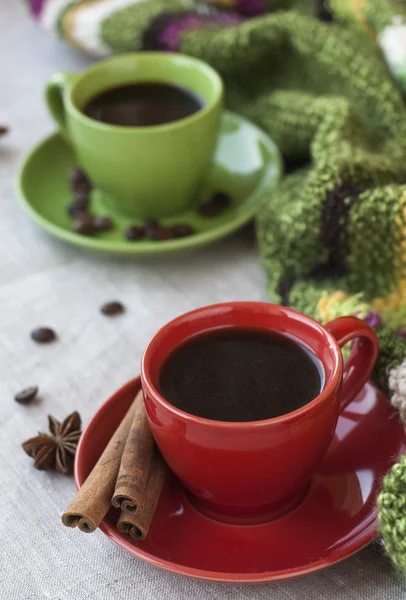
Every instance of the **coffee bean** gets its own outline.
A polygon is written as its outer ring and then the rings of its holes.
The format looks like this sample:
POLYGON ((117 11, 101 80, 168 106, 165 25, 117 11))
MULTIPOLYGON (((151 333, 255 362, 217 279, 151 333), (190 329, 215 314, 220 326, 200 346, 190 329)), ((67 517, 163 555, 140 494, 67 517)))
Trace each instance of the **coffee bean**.
POLYGON ((166 227, 160 227, 155 231, 154 236, 152 239, 159 241, 164 241, 169 240, 174 238, 174 234, 172 228, 166 227))
POLYGON ((101 231, 101 232, 110 230, 113 226, 113 222, 111 218, 106 216, 95 216, 93 219, 93 225, 96 230, 97 231, 101 231))
POLYGON ((226 193, 222 192, 217 192, 206 202, 199 207, 198 211, 201 216, 211 217, 219 215, 222 212, 230 207, 231 203, 231 199, 226 193))
POLYGON ((206 217, 211 217, 216 216, 222 211, 219 211, 217 207, 210 200, 199 207, 198 211, 200 215, 206 217))
POLYGON ((16 402, 20 403, 21 404, 26 405, 30 403, 34 400, 37 395, 38 391, 38 387, 36 386, 32 386, 23 390, 16 394, 14 398, 16 402))
POLYGON ((156 220, 152 219, 145 219, 143 223, 143 227, 145 235, 148 239, 156 239, 155 234, 159 227, 159 223, 156 220))
POLYGON ((92 216, 84 213, 76 215, 73 224, 73 228, 75 232, 81 235, 85 235, 87 236, 92 235, 95 231, 94 220, 92 216))
POLYGON ((223 208, 228 208, 231 204, 231 199, 229 195, 227 193, 223 192, 216 192, 212 197, 212 202, 213 202, 218 206, 222 207, 223 208))
POLYGON ((176 224, 178 225, 173 225, 171 229, 175 238, 179 238, 186 237, 193 234, 194 232, 193 228, 187 225, 183 224, 176 224))
POLYGON ((53 342, 56 338, 56 334, 51 328, 47 327, 40 327, 35 329, 31 332, 31 336, 34 341, 38 343, 43 344, 53 342))
POLYGON ((88 203, 90 198, 89 197, 91 189, 86 185, 88 184, 80 184, 80 187, 74 189, 73 191, 74 201, 77 202, 84 202, 88 203))
POLYGON ((143 238, 145 234, 144 229, 141 227, 132 225, 127 227, 124 233, 127 240, 130 241, 137 241, 143 238))
POLYGON ((113 316, 124 313, 125 312, 125 308, 123 304, 121 302, 117 301, 110 301, 110 302, 103 304, 100 309, 103 314, 107 316, 113 316))
POLYGON ((68 174, 69 179, 71 184, 73 188, 82 183, 89 183, 89 179, 84 171, 78 168, 74 168, 76 169, 71 169, 68 174))
POLYGON ((88 208, 89 203, 87 199, 84 201, 75 201, 67 205, 66 210, 69 215, 73 217, 82 213, 86 213, 88 208))

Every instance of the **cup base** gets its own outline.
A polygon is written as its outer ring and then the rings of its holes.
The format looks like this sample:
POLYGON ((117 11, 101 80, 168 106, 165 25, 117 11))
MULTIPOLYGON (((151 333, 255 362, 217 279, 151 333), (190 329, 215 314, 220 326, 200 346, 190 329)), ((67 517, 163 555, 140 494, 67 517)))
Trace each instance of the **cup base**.
POLYGON ((238 525, 258 525, 270 522, 278 519, 297 508, 305 499, 309 491, 311 482, 310 482, 292 496, 282 501, 275 503, 269 504, 258 509, 258 507, 253 508, 227 507, 217 505, 197 497, 185 488, 185 493, 191 505, 200 513, 212 519, 225 524, 238 525))
POLYGON ((99 212, 112 216, 121 217, 125 219, 132 219, 138 221, 150 218, 159 219, 168 217, 172 217, 195 210, 198 204, 198 198, 192 194, 189 204, 172 210, 168 208, 164 209, 161 207, 158 212, 151 203, 151 207, 137 205, 135 201, 131 203, 121 202, 114 197, 98 188, 95 187, 92 192, 92 206, 96 207, 99 212))

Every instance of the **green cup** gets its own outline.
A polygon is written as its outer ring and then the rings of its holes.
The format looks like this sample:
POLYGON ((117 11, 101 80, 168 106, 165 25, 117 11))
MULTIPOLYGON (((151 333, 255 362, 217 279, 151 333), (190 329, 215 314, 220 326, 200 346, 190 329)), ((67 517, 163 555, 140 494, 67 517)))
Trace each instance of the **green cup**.
POLYGON ((154 217, 158 218, 178 213, 194 206, 198 200, 198 185, 204 180, 214 151, 220 124, 223 90, 222 82, 218 74, 207 64, 197 59, 178 54, 151 52, 143 52, 117 56, 98 63, 80 74, 68 73, 56 73, 48 83, 46 89, 47 104, 62 133, 71 144, 77 156, 78 161, 112 209, 126 216, 138 218, 154 217), (102 123, 85 116, 81 109, 91 98, 110 87, 137 82, 161 82, 177 85, 193 92, 203 99, 203 107, 191 116, 165 124, 145 127, 119 126, 102 123))

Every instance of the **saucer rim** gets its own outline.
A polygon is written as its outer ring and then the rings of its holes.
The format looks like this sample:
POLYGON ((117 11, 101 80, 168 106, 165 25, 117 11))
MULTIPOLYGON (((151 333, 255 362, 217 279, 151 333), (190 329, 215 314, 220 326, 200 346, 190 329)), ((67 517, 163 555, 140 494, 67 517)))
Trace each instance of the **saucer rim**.
POLYGON ((273 190, 280 180, 283 173, 283 161, 279 150, 275 143, 268 134, 248 119, 234 112, 224 110, 221 116, 221 121, 230 119, 240 125, 247 124, 255 134, 267 148, 271 157, 268 164, 264 164, 261 178, 253 192, 248 195, 240 205, 244 207, 242 214, 237 210, 232 214, 232 218, 218 224, 214 222, 210 229, 182 238, 158 242, 141 240, 137 242, 107 240, 100 238, 82 236, 56 224, 38 212, 30 199, 30 195, 25 192, 25 182, 26 174, 31 162, 44 147, 53 142, 57 138, 67 144, 59 130, 47 136, 35 145, 23 158, 18 168, 15 185, 17 198, 20 205, 29 218, 49 234, 66 243, 92 251, 127 256, 143 256, 156 255, 173 252, 191 250, 208 245, 225 237, 235 232, 253 219, 262 200, 262 194, 265 189, 273 190))
MULTIPOLYGON (((378 534, 377 513, 375 506, 368 516, 362 533, 356 539, 351 541, 350 548, 346 545, 338 551, 310 564, 294 568, 274 571, 267 573, 243 573, 212 571, 190 567, 159 558, 139 548, 130 541, 125 539, 116 529, 104 520, 99 527, 102 532, 116 544, 134 556, 150 564, 172 573, 196 579, 233 584, 260 584, 293 579, 317 572, 334 565, 348 558, 362 549, 377 538, 378 534)), ((98 409, 93 415, 83 432, 78 444, 74 464, 74 479, 78 490, 83 483, 81 473, 81 459, 82 449, 85 445, 95 421, 99 420, 107 406, 115 403, 120 396, 131 389, 135 395, 141 388, 141 377, 137 376, 127 382, 112 394, 98 409)))

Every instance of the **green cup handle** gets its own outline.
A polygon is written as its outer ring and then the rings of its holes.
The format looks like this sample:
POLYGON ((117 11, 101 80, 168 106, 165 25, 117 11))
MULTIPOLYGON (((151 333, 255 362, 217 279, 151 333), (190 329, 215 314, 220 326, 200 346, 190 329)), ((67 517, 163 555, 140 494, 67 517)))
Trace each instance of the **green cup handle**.
POLYGON ((45 92, 46 102, 49 110, 51 114, 58 126, 62 135, 67 139, 69 138, 67 127, 65 101, 67 92, 72 86, 78 75, 70 72, 61 72, 53 75, 47 83, 45 92))

